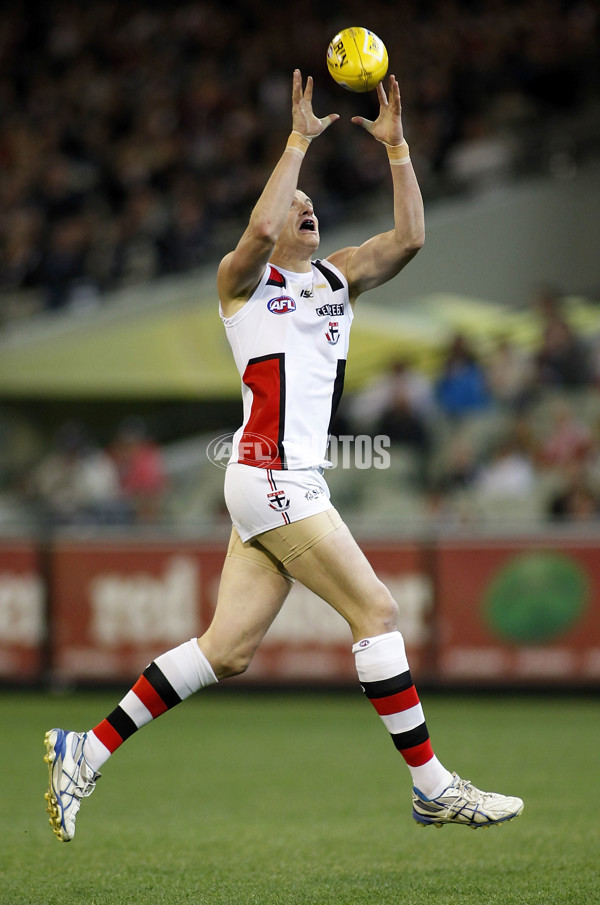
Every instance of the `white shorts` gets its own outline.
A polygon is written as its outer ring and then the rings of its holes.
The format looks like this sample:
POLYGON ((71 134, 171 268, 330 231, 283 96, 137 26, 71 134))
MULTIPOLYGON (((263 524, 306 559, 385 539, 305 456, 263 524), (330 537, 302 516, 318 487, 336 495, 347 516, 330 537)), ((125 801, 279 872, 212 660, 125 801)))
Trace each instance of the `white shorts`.
POLYGON ((244 542, 257 535, 332 508, 329 489, 320 468, 313 468, 287 471, 267 469, 235 463, 227 466, 224 489, 226 504, 233 523, 244 542))

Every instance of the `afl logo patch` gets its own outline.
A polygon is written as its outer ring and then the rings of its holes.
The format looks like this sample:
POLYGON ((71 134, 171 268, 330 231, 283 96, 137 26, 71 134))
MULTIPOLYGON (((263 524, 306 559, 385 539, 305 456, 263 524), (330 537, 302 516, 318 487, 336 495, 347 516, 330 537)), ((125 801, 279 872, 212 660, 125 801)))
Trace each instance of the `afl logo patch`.
POLYGON ((276 314, 284 314, 292 312, 296 309, 296 304, 294 299, 288 296, 279 296, 272 299, 267 303, 267 307, 270 312, 276 314))

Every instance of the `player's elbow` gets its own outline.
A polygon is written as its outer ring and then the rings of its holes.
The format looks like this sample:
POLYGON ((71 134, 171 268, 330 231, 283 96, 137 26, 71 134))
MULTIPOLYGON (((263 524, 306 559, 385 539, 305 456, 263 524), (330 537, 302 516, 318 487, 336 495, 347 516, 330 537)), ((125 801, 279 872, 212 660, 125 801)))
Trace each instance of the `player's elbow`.
POLYGON ((424 240, 420 241, 416 241, 405 242, 402 244, 400 252, 398 256, 398 270, 403 269, 406 265, 412 261, 424 244, 424 240))
POLYGON ((255 217, 253 216, 250 221, 250 227, 254 240, 261 243, 266 247, 272 246, 276 243, 279 233, 277 226, 269 217, 255 217))
POLYGON ((423 246, 425 242, 425 231, 422 224, 415 222, 415 223, 406 225, 401 229, 396 229, 394 240, 396 250, 395 254, 401 261, 403 265, 412 259, 419 251, 423 246))
POLYGON ((413 257, 418 253, 425 243, 425 234, 424 229, 419 228, 412 231, 405 239, 405 251, 408 256, 413 257))

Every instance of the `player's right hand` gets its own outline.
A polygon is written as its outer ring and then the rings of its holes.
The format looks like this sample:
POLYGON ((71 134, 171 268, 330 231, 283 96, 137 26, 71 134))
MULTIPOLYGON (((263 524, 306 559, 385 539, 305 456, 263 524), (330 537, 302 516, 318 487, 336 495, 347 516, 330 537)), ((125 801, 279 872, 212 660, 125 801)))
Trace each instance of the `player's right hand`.
POLYGON ((302 76, 300 70, 296 69, 293 74, 292 105, 292 112, 293 130, 310 140, 322 133, 330 124, 339 119, 339 114, 334 113, 319 119, 313 112, 312 105, 313 83, 312 77, 308 76, 304 90, 302 84, 302 76))

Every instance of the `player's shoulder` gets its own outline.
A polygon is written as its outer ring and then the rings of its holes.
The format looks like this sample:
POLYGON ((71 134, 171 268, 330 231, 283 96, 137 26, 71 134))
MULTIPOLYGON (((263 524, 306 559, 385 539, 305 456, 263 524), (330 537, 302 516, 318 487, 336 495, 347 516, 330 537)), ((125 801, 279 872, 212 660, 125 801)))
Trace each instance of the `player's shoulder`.
POLYGON ((343 271, 347 262, 357 250, 359 246, 354 245, 352 246, 346 246, 327 255, 327 257, 323 260, 328 261, 339 269, 343 271))
POLYGON ((232 291, 230 278, 229 267, 235 252, 230 252, 221 259, 217 273, 217 290, 221 312, 227 318, 231 317, 248 304, 261 290, 263 286, 268 280, 268 274, 273 268, 267 264, 260 274, 256 274, 257 280, 252 284, 246 286, 237 294, 232 291))
POLYGON ((348 262, 356 250, 357 246, 348 246, 333 252, 323 259, 323 263, 327 266, 327 264, 333 265, 341 273, 347 281, 348 267, 348 262))
POLYGON ((335 252, 322 259, 313 260, 312 263, 325 277, 334 291, 343 287, 347 289, 348 283, 346 264, 348 257, 347 252, 354 249, 342 249, 341 251, 335 252))

